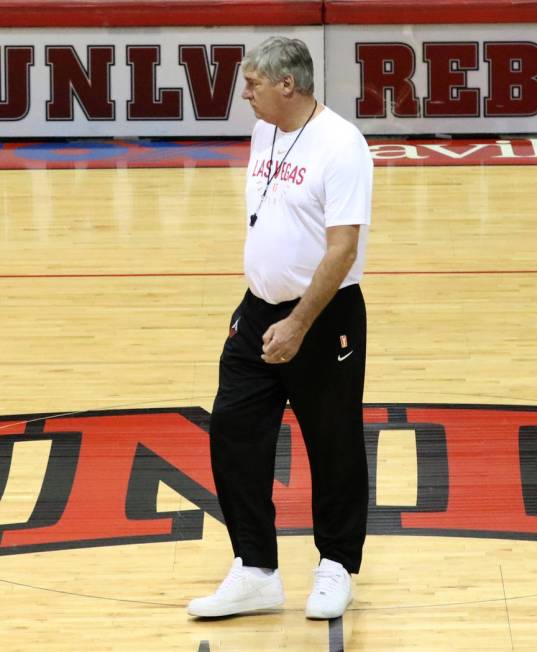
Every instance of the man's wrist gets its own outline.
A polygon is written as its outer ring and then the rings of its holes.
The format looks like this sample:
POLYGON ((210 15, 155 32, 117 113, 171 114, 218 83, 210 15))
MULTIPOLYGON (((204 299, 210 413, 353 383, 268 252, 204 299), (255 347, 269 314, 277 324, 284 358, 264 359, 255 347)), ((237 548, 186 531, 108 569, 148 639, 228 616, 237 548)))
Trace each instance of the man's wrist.
POLYGON ((292 323, 294 328, 304 334, 308 331, 312 324, 315 319, 308 318, 303 312, 300 308, 300 304, 298 304, 289 316, 289 319, 292 323))

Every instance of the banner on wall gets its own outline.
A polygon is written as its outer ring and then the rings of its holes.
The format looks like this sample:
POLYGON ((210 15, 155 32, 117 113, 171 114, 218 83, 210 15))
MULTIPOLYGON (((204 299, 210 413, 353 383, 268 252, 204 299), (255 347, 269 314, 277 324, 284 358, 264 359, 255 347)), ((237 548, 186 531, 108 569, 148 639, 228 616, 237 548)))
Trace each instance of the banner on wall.
POLYGON ((181 137, 249 136, 255 119, 249 106, 240 96, 243 86, 239 63, 246 51, 274 33, 301 38, 309 45, 314 60, 316 96, 368 134, 389 135, 426 134, 537 133, 537 41, 534 24, 506 25, 339 25, 299 27, 253 27, 0 30, 0 137, 123 137, 134 136, 181 137))
MULTIPOLYGON (((0 137, 172 136, 248 136, 256 119, 249 106, 240 96, 243 86, 239 65, 245 52, 273 34, 274 27, 239 28, 214 27, 208 28, 100 29, 55 30, 51 29, 0 30, 0 137)), ((314 61, 317 96, 324 100, 324 51, 322 27, 277 28, 279 34, 300 38, 308 44, 314 61)))
POLYGON ((535 24, 518 25, 508 24, 470 25, 332 25, 326 31, 326 95, 332 108, 356 124, 367 134, 535 133, 537 129, 537 42, 535 24))

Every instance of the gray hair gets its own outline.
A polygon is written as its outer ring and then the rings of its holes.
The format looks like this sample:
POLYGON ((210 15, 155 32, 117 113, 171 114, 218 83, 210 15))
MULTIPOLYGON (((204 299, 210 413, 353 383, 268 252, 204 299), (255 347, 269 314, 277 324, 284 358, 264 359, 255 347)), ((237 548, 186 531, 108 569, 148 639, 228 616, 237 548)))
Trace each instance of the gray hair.
POLYGON ((280 82, 286 76, 291 75, 295 82, 295 88, 300 94, 309 95, 314 93, 313 63, 310 53, 305 43, 298 39, 292 39, 284 37, 270 37, 251 50, 247 52, 242 62, 243 71, 254 70, 269 78, 274 83, 280 82))

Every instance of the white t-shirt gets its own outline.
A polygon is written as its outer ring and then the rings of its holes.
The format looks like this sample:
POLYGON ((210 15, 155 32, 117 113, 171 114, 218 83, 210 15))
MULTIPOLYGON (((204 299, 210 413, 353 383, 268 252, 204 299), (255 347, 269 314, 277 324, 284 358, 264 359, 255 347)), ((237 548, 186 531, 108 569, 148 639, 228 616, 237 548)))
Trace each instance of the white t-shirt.
POLYGON ((281 162, 299 132, 277 132, 273 156, 276 174, 271 182, 262 206, 258 209, 269 173, 271 148, 274 135, 274 125, 259 120, 253 129, 246 187, 247 218, 248 222, 244 256, 245 274, 253 294, 273 304, 301 297, 311 282, 312 277, 326 251, 326 227, 342 225, 361 225, 357 258, 340 287, 358 282, 362 278, 368 227, 371 218, 372 160, 366 141, 356 127, 331 110, 325 107, 305 128, 281 166, 281 162), (252 213, 258 214, 255 226, 249 226, 252 213))

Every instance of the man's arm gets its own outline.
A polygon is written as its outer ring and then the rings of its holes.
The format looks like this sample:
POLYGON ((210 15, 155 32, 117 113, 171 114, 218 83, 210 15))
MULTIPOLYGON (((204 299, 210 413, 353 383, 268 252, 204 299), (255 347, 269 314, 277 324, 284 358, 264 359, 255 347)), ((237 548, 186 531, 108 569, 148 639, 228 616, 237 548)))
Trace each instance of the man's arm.
POLYGON ((275 364, 287 362, 295 356, 301 345, 305 335, 317 317, 333 297, 356 259, 359 234, 359 225, 330 226, 326 230, 327 250, 314 274, 310 285, 299 302, 288 317, 270 326, 263 336, 263 353, 262 358, 265 362, 275 364))

